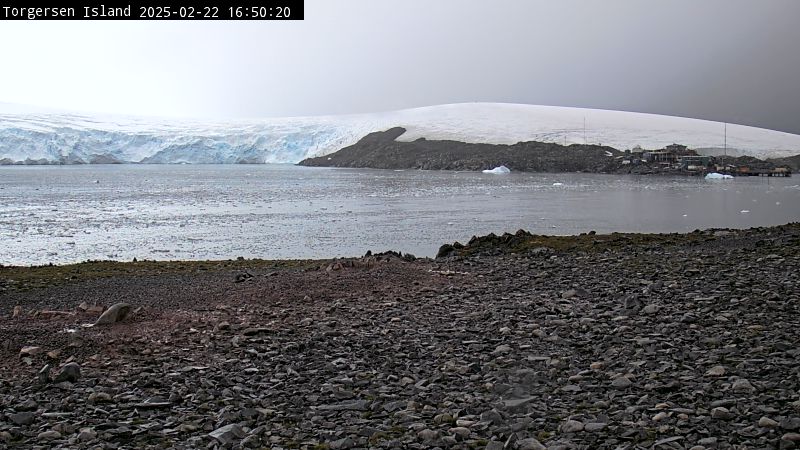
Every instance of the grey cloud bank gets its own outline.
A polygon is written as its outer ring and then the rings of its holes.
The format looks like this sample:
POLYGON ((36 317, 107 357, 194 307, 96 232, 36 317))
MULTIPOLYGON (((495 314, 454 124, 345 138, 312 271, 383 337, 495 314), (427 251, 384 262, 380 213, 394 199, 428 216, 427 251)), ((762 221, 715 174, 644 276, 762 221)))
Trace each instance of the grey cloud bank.
POLYGON ((229 118, 296 116, 374 112, 445 103, 480 101, 557 105, 655 113, 707 119, 800 133, 800 51, 800 29, 793 23, 800 14, 800 2, 772 0, 759 2, 732 0, 650 2, 632 1, 411 1, 399 2, 306 0, 304 22, 7 22, 0 30, 0 47, 5 57, 0 75, 0 101, 82 110, 144 115, 229 118))

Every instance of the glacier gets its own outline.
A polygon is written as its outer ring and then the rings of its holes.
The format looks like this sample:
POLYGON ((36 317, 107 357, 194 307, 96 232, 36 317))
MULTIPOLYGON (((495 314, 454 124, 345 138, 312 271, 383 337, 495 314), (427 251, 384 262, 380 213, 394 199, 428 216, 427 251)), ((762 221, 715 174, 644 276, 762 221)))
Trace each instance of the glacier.
MULTIPOLYGON (((0 164, 147 163, 196 164, 245 163, 296 163, 305 158, 329 154, 354 143, 369 133, 399 126, 407 130, 398 140, 445 139, 476 143, 510 144, 531 140, 567 144, 600 144, 622 149, 634 148, 655 149, 674 143, 686 145, 702 154, 721 154, 725 140, 724 125, 718 122, 650 114, 579 108, 497 103, 459 103, 370 114, 237 120, 191 120, 103 115, 41 110, 0 103, 0 164)), ((800 155, 800 135, 733 124, 727 124, 727 151, 729 155, 748 155, 762 158, 800 155)))

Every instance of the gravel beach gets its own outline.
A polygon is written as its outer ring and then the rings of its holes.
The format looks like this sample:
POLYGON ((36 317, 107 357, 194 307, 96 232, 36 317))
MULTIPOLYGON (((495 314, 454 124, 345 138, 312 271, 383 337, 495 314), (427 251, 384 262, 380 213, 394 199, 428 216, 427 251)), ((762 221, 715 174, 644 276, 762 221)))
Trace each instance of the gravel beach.
POLYGON ((0 448, 220 448, 347 449, 351 448, 578 449, 629 449, 800 448, 800 223, 783 226, 745 230, 708 230, 685 234, 653 235, 623 234, 550 237, 523 234, 474 238, 469 244, 444 245, 435 260, 393 253, 327 261, 107 262, 36 268, 0 267, 0 448))

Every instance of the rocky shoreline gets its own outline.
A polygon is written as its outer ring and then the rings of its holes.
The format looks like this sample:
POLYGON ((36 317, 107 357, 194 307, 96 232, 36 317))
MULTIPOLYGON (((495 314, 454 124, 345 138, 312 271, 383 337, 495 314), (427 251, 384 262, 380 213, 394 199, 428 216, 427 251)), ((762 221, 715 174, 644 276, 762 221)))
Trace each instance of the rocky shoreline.
POLYGON ((0 267, 0 445, 12 448, 252 448, 344 449, 349 448, 608 449, 800 448, 800 286, 800 223, 748 230, 713 230, 661 235, 618 234, 563 237, 517 234, 476 238, 466 244, 444 245, 437 259, 419 259, 393 252, 331 261, 268 261, 95 263, 35 268, 0 267), (104 323, 90 327, 105 312, 104 323))

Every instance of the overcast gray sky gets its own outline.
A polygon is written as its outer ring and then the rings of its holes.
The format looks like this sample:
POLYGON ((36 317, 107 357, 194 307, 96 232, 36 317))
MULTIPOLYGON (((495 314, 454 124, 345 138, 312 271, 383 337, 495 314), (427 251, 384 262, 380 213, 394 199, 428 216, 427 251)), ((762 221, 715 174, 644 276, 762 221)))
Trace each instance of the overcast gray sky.
POLYGON ((165 116, 214 117, 266 117, 370 112, 453 102, 489 101, 601 108, 675 115, 741 123, 800 134, 800 0, 676 0, 664 1, 490 0, 305 0, 305 21, 279 22, 0 22, 0 101, 82 110, 165 116))

